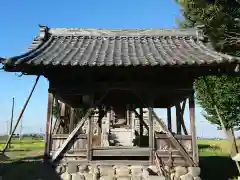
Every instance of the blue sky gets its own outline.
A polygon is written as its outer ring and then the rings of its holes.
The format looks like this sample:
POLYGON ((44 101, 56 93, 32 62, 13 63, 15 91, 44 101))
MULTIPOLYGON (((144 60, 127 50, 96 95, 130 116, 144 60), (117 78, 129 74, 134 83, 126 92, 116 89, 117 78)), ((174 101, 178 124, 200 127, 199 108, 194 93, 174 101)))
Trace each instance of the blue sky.
MULTIPOLYGON (((21 54, 27 49, 33 39, 39 32, 38 24, 44 24, 50 27, 66 27, 97 28, 172 28, 177 27, 176 18, 180 17, 180 9, 174 0, 121 0, 117 1, 107 0, 70 0, 66 1, 60 0, 18 0, 0 1, 1 12, 0 21, 0 37, 1 41, 0 46, 0 57, 7 57, 21 54)), ((0 134, 7 132, 7 122, 10 118, 11 110, 12 97, 15 97, 15 109, 14 118, 16 119, 32 87, 36 77, 32 76, 25 76, 19 77, 13 73, 7 73, 0 70, 0 82, 1 86, 0 101, 0 134)), ((42 77, 39 82, 30 102, 23 116, 23 132, 44 132, 46 119, 47 101, 47 95, 48 81, 42 77)), ((196 108, 197 132, 198 136, 213 137, 223 137, 222 131, 217 131, 215 126, 211 125, 202 117, 200 108, 196 108)), ((165 110, 157 110, 158 114, 164 118, 167 116, 165 110)), ((188 110, 185 113, 186 124, 189 125, 188 114, 188 110)))

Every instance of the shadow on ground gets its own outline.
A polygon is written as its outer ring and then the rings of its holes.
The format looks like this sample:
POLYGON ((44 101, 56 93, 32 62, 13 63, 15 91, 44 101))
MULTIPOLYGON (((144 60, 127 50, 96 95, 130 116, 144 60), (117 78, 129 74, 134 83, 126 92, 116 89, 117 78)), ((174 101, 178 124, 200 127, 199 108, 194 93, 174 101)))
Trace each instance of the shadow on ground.
POLYGON ((60 178, 54 171, 52 167, 48 164, 43 163, 42 160, 39 160, 40 157, 33 157, 29 158, 25 158, 21 160, 10 162, 12 161, 0 162, 0 175, 2 179, 3 180, 14 180, 18 179, 25 180, 60 180, 60 178))
POLYGON ((201 176, 202 179, 205 180, 227 180, 230 178, 237 177, 238 175, 237 167, 236 166, 235 162, 230 159, 232 158, 221 156, 209 156, 203 157, 205 156, 201 157, 200 158, 201 176))

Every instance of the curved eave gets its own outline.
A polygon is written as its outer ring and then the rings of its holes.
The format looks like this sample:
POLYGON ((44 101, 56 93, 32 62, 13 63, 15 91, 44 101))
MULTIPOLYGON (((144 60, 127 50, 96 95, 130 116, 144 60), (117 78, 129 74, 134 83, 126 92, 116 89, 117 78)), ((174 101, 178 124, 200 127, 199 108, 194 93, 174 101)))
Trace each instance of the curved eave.
POLYGON ((33 70, 41 71, 45 68, 52 68, 67 67, 76 68, 121 67, 127 68, 136 67, 190 67, 213 66, 232 64, 239 64, 240 58, 231 56, 217 52, 207 47, 197 35, 194 36, 193 31, 149 30, 113 30, 111 31, 101 30, 66 29, 49 29, 45 27, 41 32, 44 32, 44 35, 40 34, 33 42, 29 51, 21 55, 5 59, 3 57, 0 61, 3 64, 6 71, 25 72, 33 70), (116 36, 116 33, 124 36, 116 36))

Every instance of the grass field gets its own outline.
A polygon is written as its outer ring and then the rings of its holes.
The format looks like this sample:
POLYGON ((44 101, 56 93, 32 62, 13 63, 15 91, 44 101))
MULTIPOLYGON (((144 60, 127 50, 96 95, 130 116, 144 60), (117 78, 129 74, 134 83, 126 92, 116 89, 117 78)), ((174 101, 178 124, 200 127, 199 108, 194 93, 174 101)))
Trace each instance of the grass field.
MULTIPOLYGON (((3 180, 15 180, 17 174, 18 179, 31 180, 44 180, 49 178, 59 180, 59 179, 54 172, 50 172, 50 168, 46 168, 42 163, 42 157, 44 146, 44 142, 41 140, 35 140, 28 138, 20 141, 16 139, 12 141, 12 145, 6 154, 8 158, 2 156, 2 162, 0 157, 0 174, 3 178, 3 180)), ((235 163, 229 158, 229 153, 228 142, 224 140, 199 140, 198 143, 200 155, 201 176, 203 180, 223 180, 234 179, 237 175, 237 171, 235 163)), ((0 141, 0 151, 4 146, 5 141, 0 141)), ((240 144, 240 142, 237 143, 240 144)))

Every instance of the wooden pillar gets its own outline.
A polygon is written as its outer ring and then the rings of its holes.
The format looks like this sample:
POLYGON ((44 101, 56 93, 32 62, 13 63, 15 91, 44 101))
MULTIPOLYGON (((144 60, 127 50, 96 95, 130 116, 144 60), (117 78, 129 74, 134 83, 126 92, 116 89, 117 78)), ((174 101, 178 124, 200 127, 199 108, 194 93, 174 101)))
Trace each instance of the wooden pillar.
POLYGON ((139 115, 140 123, 140 139, 143 135, 143 130, 144 132, 143 125, 143 108, 140 108, 140 117, 139 115))
POLYGON ((105 120, 105 123, 102 124, 102 133, 101 146, 104 147, 109 146, 108 136, 110 127, 111 119, 111 109, 108 109, 106 113, 107 116, 105 120))
POLYGON ((131 128, 134 129, 135 129, 135 112, 133 111, 131 111, 131 128))
POLYGON ((168 130, 172 132, 172 126, 171 113, 171 107, 168 107, 167 110, 167 116, 168 126, 168 130))
POLYGON ((190 130, 192 137, 192 148, 193 156, 193 160, 197 165, 199 162, 198 148, 197 143, 196 131, 195 122, 195 107, 194 94, 194 90, 189 97, 189 105, 190 121, 190 130))
MULTIPOLYGON (((93 129, 92 124, 94 120, 94 112, 91 116, 90 118, 89 116, 88 131, 88 136, 87 151, 87 157, 90 162, 92 159, 92 145, 93 129)), ((91 108, 94 108, 95 104, 94 106, 93 95, 89 95, 87 99, 88 99, 87 103, 89 103, 91 108)))
POLYGON ((151 164, 152 164, 154 160, 153 157, 153 152, 154 146, 153 141, 154 143, 153 138, 154 138, 153 133, 154 135, 153 126, 153 117, 152 110, 153 110, 152 106, 148 108, 149 112, 148 114, 149 124, 149 152, 150 152, 149 156, 149 160, 151 164))
POLYGON ((130 111, 129 106, 128 104, 126 107, 126 117, 128 127, 130 124, 130 113, 131 115, 130 111))
MULTIPOLYGON (((60 120, 63 122, 61 124, 65 123, 65 119, 64 121, 65 115, 65 111, 66 107, 65 103, 61 102, 60 105, 61 105, 60 116, 60 120)), ((59 128, 59 134, 63 134, 64 132, 64 128, 65 127, 61 126, 59 128)))
POLYGON ((181 110, 180 103, 177 103, 175 107, 176 107, 176 122, 177 130, 177 134, 181 134, 181 110))
POLYGON ((52 122, 52 118, 53 106, 53 102, 54 100, 53 95, 52 93, 48 93, 48 102, 47 117, 46 126, 45 143, 45 148, 44 155, 45 157, 49 157, 50 153, 51 143, 51 135, 52 129, 51 131, 52 122))
POLYGON ((92 159, 92 137, 93 133, 92 128, 92 124, 94 116, 90 116, 92 117, 89 117, 88 130, 88 137, 87 152, 88 160, 91 161, 92 159))
POLYGON ((74 108, 71 108, 70 111, 70 121, 69 128, 69 132, 73 132, 71 131, 74 129, 74 125, 75 121, 74 123, 75 117, 75 112, 74 108))

